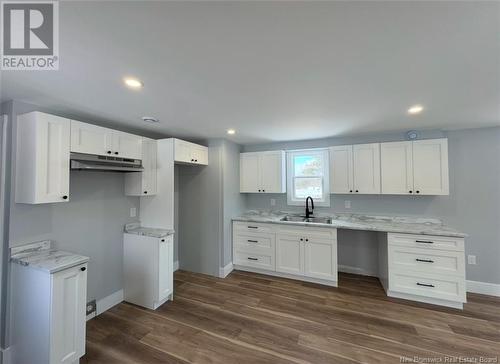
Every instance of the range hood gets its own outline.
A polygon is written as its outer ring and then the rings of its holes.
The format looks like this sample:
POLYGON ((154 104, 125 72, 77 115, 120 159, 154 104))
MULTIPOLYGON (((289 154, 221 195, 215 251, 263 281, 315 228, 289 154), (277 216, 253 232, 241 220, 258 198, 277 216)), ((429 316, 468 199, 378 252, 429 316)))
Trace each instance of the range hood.
POLYGON ((90 170, 103 171, 126 172, 143 172, 142 162, 141 160, 118 157, 95 155, 79 153, 70 153, 71 165, 71 170, 90 170))

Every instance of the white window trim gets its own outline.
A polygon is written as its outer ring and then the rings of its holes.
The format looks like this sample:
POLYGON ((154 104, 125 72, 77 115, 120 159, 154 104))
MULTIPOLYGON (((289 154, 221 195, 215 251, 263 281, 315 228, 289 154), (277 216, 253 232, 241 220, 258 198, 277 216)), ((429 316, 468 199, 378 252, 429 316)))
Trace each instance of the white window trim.
POLYGON ((294 169, 292 161, 294 155, 308 153, 320 154, 322 156, 324 164, 323 187, 323 200, 314 199, 314 205, 317 206, 330 207, 330 194, 329 171, 329 150, 321 148, 322 149, 310 149, 292 150, 286 151, 287 165, 287 204, 293 206, 305 206, 305 199, 301 200, 294 200, 293 197, 294 191, 293 187, 294 175, 293 177, 294 169))

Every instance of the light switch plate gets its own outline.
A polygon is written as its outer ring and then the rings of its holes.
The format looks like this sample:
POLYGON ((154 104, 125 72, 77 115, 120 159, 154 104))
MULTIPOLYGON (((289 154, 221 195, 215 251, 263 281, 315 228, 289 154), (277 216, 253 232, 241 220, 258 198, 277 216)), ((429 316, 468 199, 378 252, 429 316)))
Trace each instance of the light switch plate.
POLYGON ((130 208, 130 217, 136 217, 137 213, 137 209, 135 208, 130 208))
POLYGON ((351 201, 349 200, 345 200, 345 207, 346 209, 350 209, 351 207, 351 201))
POLYGON ((476 256, 474 255, 468 255, 468 264, 470 265, 474 265, 478 264, 476 262, 476 256))
POLYGON ((276 204, 276 200, 274 199, 270 199, 270 204, 271 206, 275 206, 276 204))

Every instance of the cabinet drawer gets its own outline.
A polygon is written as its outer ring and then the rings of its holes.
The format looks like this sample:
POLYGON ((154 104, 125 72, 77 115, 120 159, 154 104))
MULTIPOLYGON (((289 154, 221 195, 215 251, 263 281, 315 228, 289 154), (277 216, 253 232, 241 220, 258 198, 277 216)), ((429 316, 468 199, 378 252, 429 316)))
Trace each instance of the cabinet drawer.
POLYGON ((464 278, 459 277, 443 276, 436 279, 436 275, 421 273, 414 273, 392 272, 391 271, 389 279, 389 290, 393 292, 398 292, 446 300, 461 302, 465 302, 465 282, 464 278))
POLYGON ((235 251, 234 258, 235 264, 238 265, 246 266, 275 271, 275 262, 274 255, 262 254, 257 254, 238 251, 235 251))
POLYGON ((324 227, 326 228, 318 228, 306 226, 285 226, 283 225, 279 227, 278 234, 294 235, 298 237, 312 237, 331 240, 331 241, 336 240, 337 236, 337 230, 334 228, 324 227))
POLYGON ((266 250, 272 250, 274 253, 274 236, 270 234, 239 234, 234 236, 235 250, 255 251, 263 249, 266 250))
POLYGON ((240 232, 261 233, 274 233, 273 225, 269 224, 256 223, 250 222, 235 222, 234 221, 233 226, 235 232, 240 232))
POLYGON ((401 246, 389 246, 389 255, 390 269, 403 272, 409 271, 431 273, 438 274, 439 277, 442 274, 456 275, 462 277, 465 275, 464 260, 464 253, 455 251, 435 250, 431 250, 423 248, 412 248, 401 246))
POLYGON ((459 238, 438 236, 424 235, 402 234, 398 234, 388 233, 388 242, 390 246, 395 245, 412 247, 416 248, 435 249, 441 250, 464 251, 464 238, 459 238))

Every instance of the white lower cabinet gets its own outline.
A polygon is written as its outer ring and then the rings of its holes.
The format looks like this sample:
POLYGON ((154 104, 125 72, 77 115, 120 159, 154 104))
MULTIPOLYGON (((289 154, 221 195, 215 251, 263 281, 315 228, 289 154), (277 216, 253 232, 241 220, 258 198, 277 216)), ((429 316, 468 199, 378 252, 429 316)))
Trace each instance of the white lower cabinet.
POLYGON ((173 235, 169 235, 162 238, 126 233, 124 235, 124 300, 131 303, 151 309, 155 310, 169 299, 173 299, 173 235))
POLYGON ((52 274, 48 272, 17 264, 12 264, 12 281, 13 285, 12 310, 13 323, 12 332, 12 364, 19 364, 31 363, 64 364, 76 363, 85 353, 86 301, 87 279, 87 262, 52 274))
POLYGON ((387 239, 388 284, 387 293, 390 296, 459 308, 466 302, 465 269, 464 239, 460 238, 424 235, 388 233, 387 239))
POLYGON ((238 222, 233 222, 233 262, 236 268, 249 270, 256 269, 260 272, 266 272, 291 278, 333 285, 337 284, 337 250, 336 229, 329 228, 289 227, 273 224, 238 222))

